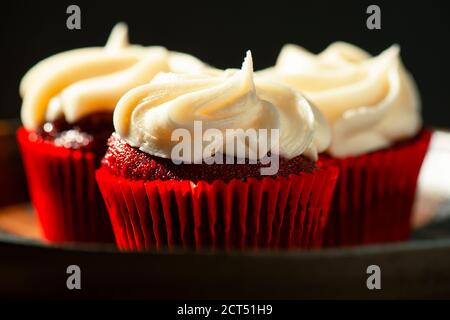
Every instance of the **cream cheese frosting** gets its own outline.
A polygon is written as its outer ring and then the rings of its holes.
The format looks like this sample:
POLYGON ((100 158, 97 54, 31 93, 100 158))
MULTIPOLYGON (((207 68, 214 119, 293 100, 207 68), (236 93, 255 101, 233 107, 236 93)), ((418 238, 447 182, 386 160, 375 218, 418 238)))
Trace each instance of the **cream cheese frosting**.
POLYGON ((400 58, 400 48, 395 44, 379 55, 374 57, 358 47, 342 42, 335 42, 319 54, 315 55, 298 46, 290 44, 283 47, 274 67, 258 72, 258 77, 279 81, 305 94, 323 113, 330 124, 332 132, 332 141, 328 151, 334 156, 341 157, 357 155, 389 147, 397 141, 414 136, 420 130, 422 123, 420 114, 421 102, 416 85, 412 77, 405 69, 400 58))
POLYGON ((94 47, 75 49, 54 55, 40 62, 28 71, 20 83, 20 93, 23 98, 21 113, 22 122, 27 129, 34 130, 48 121, 52 121, 63 116, 67 122, 72 123, 92 113, 106 111, 112 111, 122 95, 132 88, 148 82, 159 72, 199 72, 207 66, 197 59, 187 54, 169 51, 163 47, 146 47, 129 44, 127 26, 120 22, 113 29, 105 47, 94 47))
MULTIPOLYGON (((170 73, 160 74, 148 84, 132 89, 121 98, 114 112, 114 124, 116 132, 132 146, 152 155, 165 158, 171 158, 171 151, 179 141, 172 141, 171 133, 178 128, 184 128, 193 134, 195 121, 201 121, 204 128, 214 128, 226 135, 227 129, 279 129, 278 151, 280 156, 287 159, 303 154, 313 159, 317 159, 317 153, 326 149, 330 141, 330 132, 327 124, 320 112, 298 93, 282 84, 261 79, 254 79, 252 57, 249 51, 240 70, 228 70, 220 74, 187 75, 170 73)), ((226 146, 216 146, 221 153, 226 154, 226 146)))

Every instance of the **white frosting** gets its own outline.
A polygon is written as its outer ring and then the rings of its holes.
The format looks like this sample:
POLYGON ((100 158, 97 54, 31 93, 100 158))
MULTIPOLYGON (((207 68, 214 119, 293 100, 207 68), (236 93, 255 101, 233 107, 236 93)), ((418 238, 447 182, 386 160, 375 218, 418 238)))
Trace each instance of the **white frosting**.
MULTIPOLYGON (((248 52, 241 70, 228 70, 219 75, 183 75, 170 73, 158 75, 151 83, 134 88, 121 98, 114 112, 114 125, 117 133, 131 145, 145 152, 160 157, 171 158, 171 151, 178 142, 171 139, 172 132, 178 128, 185 128, 194 134, 194 121, 201 121, 204 129, 212 128, 220 130, 225 137, 227 129, 279 129, 280 138, 278 143, 279 155, 288 159, 304 154, 316 160, 317 154, 327 148, 330 141, 330 132, 325 120, 318 111, 296 92, 281 84, 263 80, 254 80, 251 54, 248 52)), ((218 146, 216 150, 226 154, 226 146, 218 146)))
POLYGON ((329 151, 332 155, 339 157, 357 155, 391 146, 396 141, 414 136, 419 131, 422 124, 420 114, 420 98, 413 78, 405 69, 400 59, 398 46, 394 45, 375 57, 371 57, 368 53, 352 45, 340 42, 331 45, 320 54, 315 55, 298 46, 292 45, 286 45, 282 50, 274 67, 259 72, 257 76, 282 82, 303 93, 321 110, 330 124, 332 131, 332 140, 329 151))
POLYGON ((199 72, 206 67, 201 61, 189 55, 175 52, 170 52, 162 47, 145 47, 129 44, 127 26, 120 22, 113 29, 105 47, 95 47, 76 49, 54 55, 40 62, 31 69, 23 78, 20 85, 20 93, 23 98, 22 113, 22 122, 26 128, 32 130, 37 128, 47 121, 52 121, 59 117, 64 116, 67 122, 72 123, 89 114, 104 111, 112 111, 122 95, 132 88, 148 82, 159 72, 199 72))

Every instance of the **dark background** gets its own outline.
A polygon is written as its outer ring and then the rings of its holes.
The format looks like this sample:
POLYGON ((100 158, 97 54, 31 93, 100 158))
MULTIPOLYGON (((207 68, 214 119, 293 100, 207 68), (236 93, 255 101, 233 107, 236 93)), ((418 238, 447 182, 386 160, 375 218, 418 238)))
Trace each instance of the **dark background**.
POLYGON ((79 47, 104 45, 115 22, 122 21, 128 22, 131 42, 146 45, 163 45, 170 49, 189 53, 219 68, 239 67, 248 48, 252 50, 256 70, 273 65, 282 45, 289 42, 299 44, 314 52, 319 52, 332 42, 338 40, 347 41, 362 47, 373 54, 377 54, 395 42, 401 44, 403 62, 415 77, 422 95, 424 120, 428 125, 450 127, 449 82, 449 20, 444 1, 369 1, 245 1, 235 3, 228 1, 211 1, 207 2, 191 1, 116 1, 15 1, 1 4, 1 73, 0 118, 18 117, 21 102, 18 92, 19 81, 25 72, 34 64, 51 54, 79 47), (82 14, 82 30, 68 30, 66 26, 66 7, 71 4, 80 5, 82 14), (368 30, 366 26, 366 7, 371 4, 378 4, 381 8, 382 30, 368 30))

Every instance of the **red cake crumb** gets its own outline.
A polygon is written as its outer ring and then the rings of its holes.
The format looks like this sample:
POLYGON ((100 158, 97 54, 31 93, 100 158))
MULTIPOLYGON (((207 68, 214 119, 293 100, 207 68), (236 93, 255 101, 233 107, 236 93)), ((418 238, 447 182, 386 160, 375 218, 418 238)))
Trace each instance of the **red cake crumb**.
MULTIPOLYGON (((261 177, 260 168, 264 167, 261 163, 253 164, 182 164, 178 165, 173 163, 171 159, 167 159, 150 155, 136 148, 132 147, 116 134, 113 134, 108 141, 108 149, 102 163, 114 175, 128 179, 139 180, 190 180, 196 182, 201 180, 210 181, 220 179, 224 181, 228 181, 234 178, 241 179, 253 177, 261 177)), ((316 167, 314 162, 302 156, 299 156, 289 160, 281 158, 277 175, 286 177, 292 174, 297 174, 301 172, 312 172, 316 167)))
POLYGON ((57 120, 53 122, 46 122, 39 130, 30 133, 30 139, 36 141, 40 140, 44 143, 50 143, 62 147, 70 149, 80 149, 86 151, 92 151, 100 155, 104 154, 107 147, 106 143, 109 137, 114 130, 112 122, 112 112, 100 112, 85 117, 74 123, 69 123, 63 118, 57 120))

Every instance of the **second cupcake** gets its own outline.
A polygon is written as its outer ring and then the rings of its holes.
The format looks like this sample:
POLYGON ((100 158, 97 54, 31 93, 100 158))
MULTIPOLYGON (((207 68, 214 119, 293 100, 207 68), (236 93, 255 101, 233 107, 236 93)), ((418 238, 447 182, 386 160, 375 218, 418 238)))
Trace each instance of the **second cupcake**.
POLYGON ((219 248, 320 247, 338 171, 335 167, 317 162, 318 153, 326 149, 330 138, 329 129, 321 114, 301 96, 285 86, 267 81, 254 81, 251 55, 248 53, 241 70, 228 70, 217 76, 199 75, 160 74, 149 84, 135 88, 122 97, 114 112, 115 132, 109 140, 109 147, 101 167, 97 172, 97 180, 109 212, 118 246, 123 249, 146 249, 166 247, 219 248))

